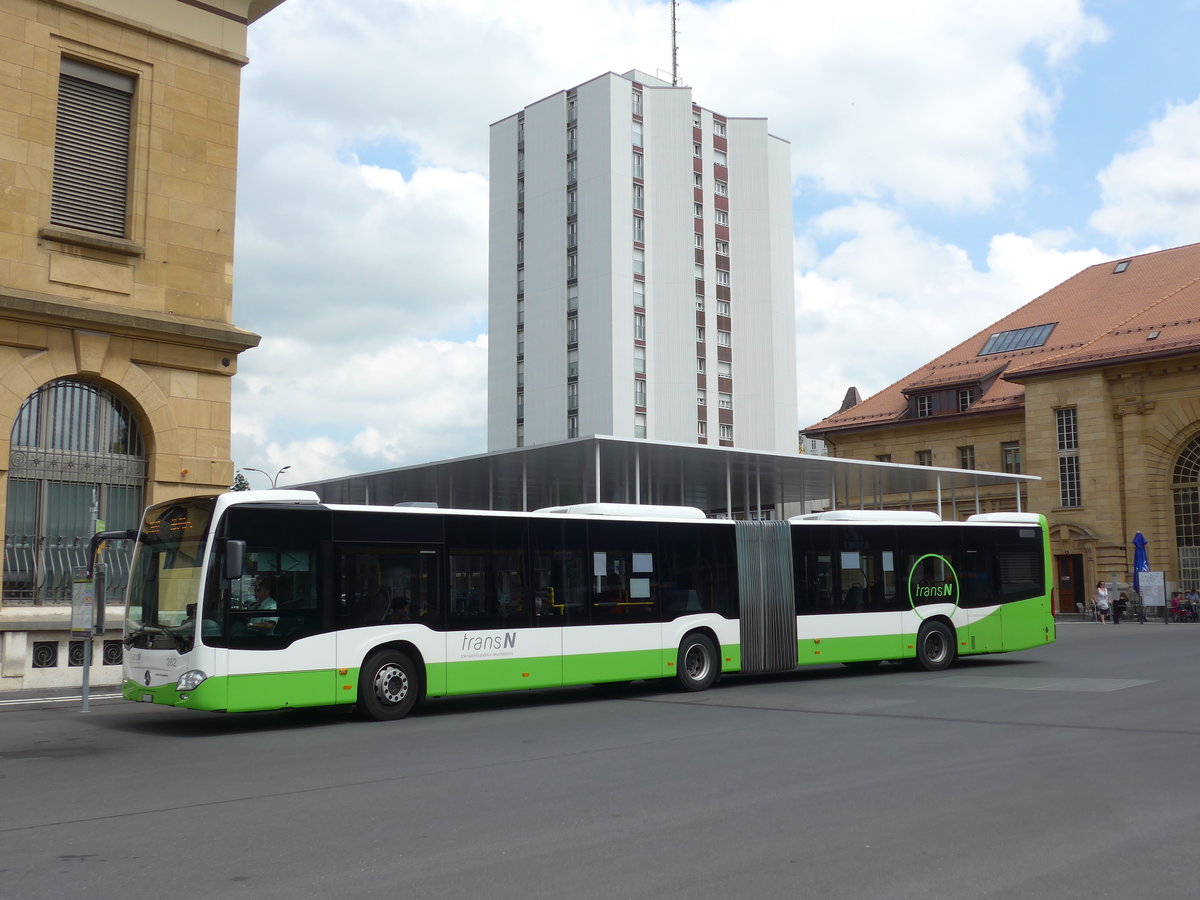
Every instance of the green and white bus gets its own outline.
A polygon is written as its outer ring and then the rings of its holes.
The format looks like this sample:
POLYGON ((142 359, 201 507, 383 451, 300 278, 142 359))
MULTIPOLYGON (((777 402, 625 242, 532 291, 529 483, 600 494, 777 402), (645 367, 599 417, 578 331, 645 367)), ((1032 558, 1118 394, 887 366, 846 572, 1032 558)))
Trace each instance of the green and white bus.
POLYGON ((872 665, 885 660, 908 660, 928 670, 942 670, 961 655, 1019 650, 1054 641, 1046 519, 1029 513, 978 514, 963 522, 944 522, 931 512, 835 511, 780 521, 718 521, 693 508, 591 503, 530 513, 326 505, 311 491, 235 492, 163 503, 147 510, 137 535, 126 607, 123 695, 129 700, 205 710, 240 711, 351 704, 370 719, 400 719, 424 698, 641 679, 673 679, 683 690, 705 690, 722 674, 783 672, 812 664, 872 665))

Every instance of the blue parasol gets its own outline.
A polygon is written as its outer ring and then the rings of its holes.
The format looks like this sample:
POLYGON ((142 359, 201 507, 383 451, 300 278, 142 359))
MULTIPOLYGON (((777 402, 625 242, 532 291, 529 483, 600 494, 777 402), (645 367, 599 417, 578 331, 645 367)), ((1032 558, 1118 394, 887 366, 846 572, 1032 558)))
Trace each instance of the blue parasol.
POLYGON ((1137 531, 1131 543, 1135 547, 1133 569, 1133 590, 1140 595, 1140 573, 1150 571, 1146 547, 1148 542, 1140 531, 1137 531))

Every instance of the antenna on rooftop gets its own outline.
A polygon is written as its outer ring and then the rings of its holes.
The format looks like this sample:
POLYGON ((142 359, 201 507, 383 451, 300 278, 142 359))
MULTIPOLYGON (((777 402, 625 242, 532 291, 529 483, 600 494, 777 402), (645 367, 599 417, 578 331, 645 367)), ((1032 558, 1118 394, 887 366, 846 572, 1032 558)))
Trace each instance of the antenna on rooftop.
POLYGON ((672 86, 678 86, 678 62, 677 58, 678 48, 678 41, 677 18, 676 14, 677 10, 677 0, 671 0, 671 41, 672 63, 672 86))

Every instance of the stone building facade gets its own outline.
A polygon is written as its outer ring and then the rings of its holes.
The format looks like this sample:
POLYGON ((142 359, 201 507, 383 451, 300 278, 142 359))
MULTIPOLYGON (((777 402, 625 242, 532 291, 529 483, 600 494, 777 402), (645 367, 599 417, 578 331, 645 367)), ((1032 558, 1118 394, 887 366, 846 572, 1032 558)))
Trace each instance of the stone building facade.
MULTIPOLYGON (((1077 602, 1086 604, 1097 581, 1132 581, 1133 537, 1139 530, 1148 541, 1151 570, 1162 571, 1169 589, 1200 586, 1200 245, 1191 245, 1090 267, 877 394, 804 430, 806 435, 824 439, 835 456, 1040 475, 1021 499, 1023 509, 1047 514, 1051 529, 1058 611, 1075 612, 1077 602)), ((1015 495, 984 492, 979 496, 949 498, 957 514, 1015 509, 1015 495)), ((888 505, 934 508, 936 499, 928 495, 888 498, 888 505)))
MULTIPOLYGON (((227 489, 234 477, 230 449, 231 382, 240 352, 257 345, 259 337, 232 324, 232 274, 239 93, 248 26, 283 0, 7 0, 0 9, 0 498, 5 511, 3 577, 0 599, 0 688, 77 682, 82 644, 65 640, 71 577, 85 561, 86 542, 94 527, 133 527, 143 506, 168 498, 227 489)), ((96 679, 115 681, 121 648, 115 631, 95 643, 96 679)), ((110 603, 119 600, 128 551, 110 548, 110 603)))

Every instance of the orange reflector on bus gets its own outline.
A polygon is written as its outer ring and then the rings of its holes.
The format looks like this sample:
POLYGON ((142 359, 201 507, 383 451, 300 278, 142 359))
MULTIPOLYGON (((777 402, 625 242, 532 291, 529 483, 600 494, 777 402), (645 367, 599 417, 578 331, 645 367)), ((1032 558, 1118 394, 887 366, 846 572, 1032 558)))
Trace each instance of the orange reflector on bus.
POLYGON ((529 677, 529 673, 527 672, 521 674, 523 678, 527 678, 529 677))
POLYGON ((344 676, 348 674, 348 669, 344 668, 338 670, 338 674, 341 676, 344 676))
POLYGON ((343 685, 343 690, 352 690, 354 686, 346 684, 348 685, 343 685))

